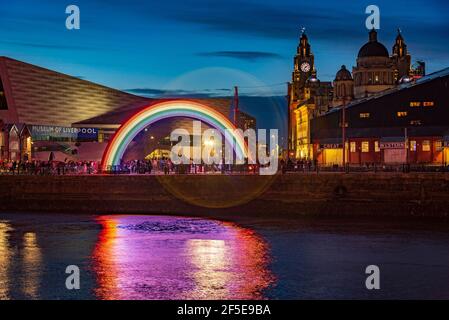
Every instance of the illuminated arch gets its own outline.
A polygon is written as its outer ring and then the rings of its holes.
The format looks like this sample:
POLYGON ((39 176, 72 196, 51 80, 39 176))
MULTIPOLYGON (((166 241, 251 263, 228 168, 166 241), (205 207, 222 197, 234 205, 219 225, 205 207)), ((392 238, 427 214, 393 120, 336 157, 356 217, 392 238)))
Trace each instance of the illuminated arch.
POLYGON ((140 132, 150 125, 164 119, 176 117, 187 117, 202 121, 221 132, 226 137, 225 133, 227 130, 234 141, 235 139, 234 149, 239 157, 246 158, 246 147, 244 138, 231 121, 226 116, 210 107, 200 103, 191 101, 180 100, 159 103, 147 107, 137 113, 122 125, 109 143, 103 155, 102 166, 103 172, 112 166, 119 165, 128 146, 138 134, 140 132))

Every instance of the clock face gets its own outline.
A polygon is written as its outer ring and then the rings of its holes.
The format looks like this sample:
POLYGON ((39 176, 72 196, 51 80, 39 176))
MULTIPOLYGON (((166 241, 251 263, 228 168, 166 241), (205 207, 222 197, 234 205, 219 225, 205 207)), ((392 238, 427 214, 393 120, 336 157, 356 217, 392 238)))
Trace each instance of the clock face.
POLYGON ((309 63, 305 62, 303 63, 302 63, 300 67, 302 69, 300 70, 306 73, 309 72, 311 68, 309 63))

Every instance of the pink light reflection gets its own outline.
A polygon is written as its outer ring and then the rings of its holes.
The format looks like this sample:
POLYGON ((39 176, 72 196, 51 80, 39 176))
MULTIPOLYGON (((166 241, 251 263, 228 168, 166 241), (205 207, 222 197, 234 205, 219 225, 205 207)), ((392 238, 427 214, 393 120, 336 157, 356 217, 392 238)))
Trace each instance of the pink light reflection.
POLYGON ((155 299, 263 299, 263 290, 273 283, 274 279, 268 268, 269 258, 267 245, 262 239, 250 230, 239 227, 233 224, 210 220, 174 217, 136 216, 102 216, 97 219, 102 227, 93 255, 93 267, 97 276, 97 285, 96 294, 99 299, 155 299))

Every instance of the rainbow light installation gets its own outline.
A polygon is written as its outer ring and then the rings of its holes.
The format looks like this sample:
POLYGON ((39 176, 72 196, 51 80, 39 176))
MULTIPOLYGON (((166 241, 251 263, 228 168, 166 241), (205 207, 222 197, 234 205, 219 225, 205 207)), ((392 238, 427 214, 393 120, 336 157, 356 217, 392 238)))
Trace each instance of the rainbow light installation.
POLYGON ((138 134, 148 126, 161 120, 176 117, 186 117, 202 121, 221 132, 226 137, 230 137, 235 140, 234 149, 238 157, 245 158, 247 154, 247 147, 243 136, 226 116, 212 108, 198 102, 183 100, 177 100, 158 103, 145 108, 134 115, 121 126, 109 143, 103 155, 102 166, 103 171, 107 171, 109 167, 119 165, 128 146, 138 134), (226 131, 230 132, 225 135, 226 131))

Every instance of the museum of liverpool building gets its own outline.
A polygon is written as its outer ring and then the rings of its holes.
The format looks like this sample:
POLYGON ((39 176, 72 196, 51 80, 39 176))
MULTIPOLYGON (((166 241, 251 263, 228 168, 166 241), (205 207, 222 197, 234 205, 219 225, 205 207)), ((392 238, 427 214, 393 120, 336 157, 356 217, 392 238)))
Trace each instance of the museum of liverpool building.
MULTIPOLYGON (((0 160, 5 161, 47 160, 50 158, 61 161, 101 161, 105 149, 112 136, 125 121, 139 110, 153 104, 174 99, 152 99, 134 95, 6 57, 0 57, 0 160)), ((124 160, 160 157, 168 155, 171 145, 169 134, 178 127, 192 131, 192 119, 178 117, 160 121, 147 128, 136 137, 129 147, 124 160)), ((207 99, 191 99, 215 109, 227 117, 232 119, 232 99, 222 98, 209 98, 207 99)), ((240 111, 237 118, 238 126, 244 129, 256 127, 256 119, 240 111)), ((201 129, 205 130, 211 127, 204 124, 201 129)))
POLYGON ((314 159, 325 165, 341 165, 343 161, 343 135, 345 135, 345 162, 354 165, 383 164, 416 164, 445 165, 449 164, 449 68, 440 71, 370 96, 350 102, 345 106, 334 108, 323 115, 312 119, 310 125, 310 133, 314 159))

